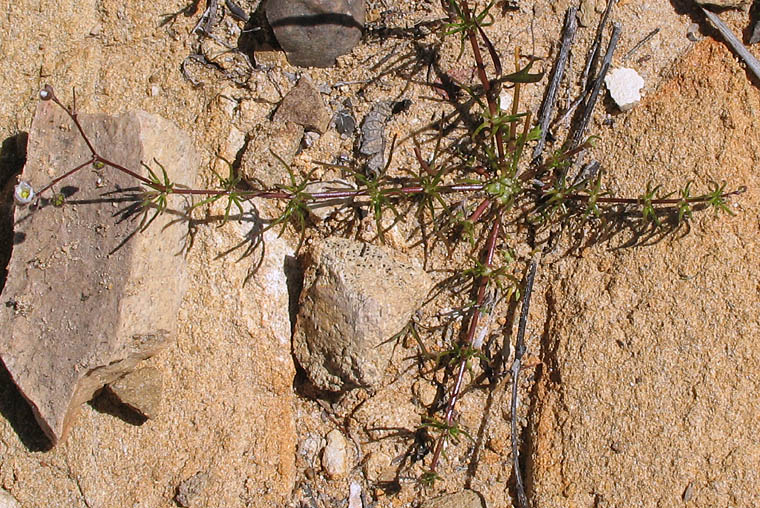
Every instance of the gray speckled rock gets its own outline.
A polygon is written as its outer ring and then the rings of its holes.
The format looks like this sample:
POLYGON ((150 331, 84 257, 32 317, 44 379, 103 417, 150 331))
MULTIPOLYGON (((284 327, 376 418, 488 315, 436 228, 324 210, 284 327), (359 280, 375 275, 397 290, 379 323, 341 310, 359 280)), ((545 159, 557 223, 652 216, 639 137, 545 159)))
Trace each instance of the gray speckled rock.
POLYGON ((358 387, 375 387, 380 384, 394 344, 387 340, 404 327, 415 310, 421 305, 432 286, 432 279, 418 266, 391 250, 346 239, 333 238, 325 240, 314 249, 311 262, 305 273, 304 284, 293 342, 295 356, 314 384, 324 390, 337 391, 358 387))
POLYGON ((305 67, 329 67, 334 65, 337 57, 347 53, 357 44, 361 37, 365 18, 365 9, 364 0, 269 0, 266 6, 266 15, 278 42, 287 55, 289 62, 293 65, 305 67))
POLYGON ((176 504, 184 508, 190 508, 197 503, 207 485, 210 476, 208 472, 201 471, 180 483, 180 484, 177 488, 174 499, 176 504))

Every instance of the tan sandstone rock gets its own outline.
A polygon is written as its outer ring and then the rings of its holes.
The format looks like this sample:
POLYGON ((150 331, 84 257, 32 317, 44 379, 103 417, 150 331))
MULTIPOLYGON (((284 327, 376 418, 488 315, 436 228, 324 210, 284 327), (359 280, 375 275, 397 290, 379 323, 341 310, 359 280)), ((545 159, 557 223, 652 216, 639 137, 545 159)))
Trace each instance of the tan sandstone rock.
POLYGON ((400 254, 388 249, 345 239, 333 238, 324 241, 313 252, 311 265, 307 268, 293 344, 296 357, 314 383, 321 389, 335 391, 356 387, 376 387, 380 383, 393 346, 389 339, 406 325, 412 314, 423 302, 425 297, 432 287, 432 280, 423 270, 400 254))
MULTIPOLYGON (((15 235, 23 240, 14 246, 2 300, 11 304, 0 307, 0 355, 24 397, 28 400, 39 423, 53 445, 65 436, 80 405, 91 398, 95 391, 135 368, 138 362, 157 353, 172 340, 176 315, 185 286, 184 259, 179 255, 185 231, 181 223, 170 224, 177 216, 163 213, 143 232, 138 232, 141 218, 128 215, 128 207, 136 201, 117 201, 135 195, 136 179, 107 166, 99 169, 88 166, 60 183, 55 190, 69 196, 62 207, 53 207, 48 200, 53 194, 43 194, 39 208, 17 207, 15 211, 15 235)), ((160 162, 174 182, 185 185, 194 183, 199 161, 188 137, 167 120, 139 111, 115 117, 99 114, 78 116, 83 128, 101 156, 139 173, 147 173, 141 162, 149 164, 161 176, 160 162)), ((29 136, 27 163, 20 177, 39 190, 55 177, 88 160, 90 152, 65 112, 51 101, 40 101, 29 136)), ((183 200, 171 195, 168 208, 182 210, 183 200)))

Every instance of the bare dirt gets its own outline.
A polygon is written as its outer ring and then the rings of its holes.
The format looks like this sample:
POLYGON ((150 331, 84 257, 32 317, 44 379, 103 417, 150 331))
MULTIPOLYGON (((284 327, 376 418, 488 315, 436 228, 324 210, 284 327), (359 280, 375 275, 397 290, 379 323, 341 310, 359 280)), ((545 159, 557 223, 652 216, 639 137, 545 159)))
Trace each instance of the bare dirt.
MULTIPOLYGON (((643 103, 621 115, 608 100, 598 109, 589 131, 601 137, 591 155, 602 162, 612 191, 637 196, 650 180, 675 189, 692 180, 700 191, 712 181, 749 189, 730 203, 734 216, 697 215, 690 229, 649 244, 625 247, 627 231, 598 242, 586 231, 571 231, 541 263, 529 322, 528 347, 537 364, 522 377, 521 433, 529 497, 539 507, 668 506, 756 506, 760 452, 755 435, 760 364, 754 343, 759 331, 758 177, 760 98, 758 84, 694 11, 678 2, 620 2, 612 18, 624 26, 615 64, 635 67, 646 81, 643 103), (656 27, 661 31, 623 63, 623 55, 656 27), (685 36, 691 22, 702 23, 696 43, 685 36)), ((360 484, 369 507, 414 507, 438 494, 470 488, 480 493, 489 508, 513 506, 508 396, 504 390, 471 389, 459 405, 460 421, 475 437, 449 449, 441 470, 444 480, 425 490, 415 482, 424 467, 399 460, 414 447, 413 433, 435 391, 431 376, 420 376, 414 342, 399 345, 388 370, 388 384, 373 394, 355 390, 339 400, 314 399, 297 372, 290 346, 291 289, 297 286, 296 235, 267 236, 268 257, 255 277, 245 286, 251 260, 221 254, 245 243, 250 224, 199 224, 187 258, 190 286, 180 310, 176 344, 147 363, 164 373, 164 403, 158 418, 136 426, 102 400, 84 406, 67 439, 51 451, 7 373, 0 374, 0 484, 26 507, 174 506, 178 485, 196 476, 192 506, 346 506, 351 482, 360 484), (345 477, 328 479, 323 473, 319 454, 326 434, 337 427, 347 435, 351 468, 345 477)), ((112 114, 138 108, 166 117, 191 135, 202 160, 200 185, 212 185, 218 155, 234 159, 235 137, 266 121, 298 73, 307 72, 316 84, 333 85, 324 99, 334 109, 349 97, 360 120, 377 100, 412 99, 410 109, 391 118, 387 130, 400 137, 390 172, 415 166, 409 134, 450 109, 426 83, 429 65, 420 46, 434 41, 432 33, 414 42, 410 26, 442 17, 438 2, 369 1, 368 22, 400 29, 388 32, 370 30, 358 47, 331 69, 297 69, 276 52, 256 57, 259 67, 242 74, 197 66, 191 70, 202 86, 194 87, 182 76, 181 62, 197 48, 198 37, 190 33, 200 13, 161 23, 166 14, 186 8, 183 2, 4 2, 0 52, 5 58, 0 84, 0 137, 9 150, 29 129, 40 87, 49 82, 67 103, 75 86, 79 110, 112 114)), ((551 63, 568 1, 549 4, 520 2, 519 11, 499 11, 488 32, 507 65, 516 46, 551 63)), ((352 155, 355 140, 342 138, 333 127, 294 159, 294 169, 309 171, 315 163, 352 155)), ((463 75, 471 71, 467 58, 457 61, 458 41, 453 37, 440 48, 442 70, 463 75)), ((389 233, 389 245, 413 255, 422 255, 411 223, 389 233)), ((573 80, 577 80, 594 27, 580 29, 572 60, 573 80)), ((424 264, 440 280, 451 262, 436 250, 424 264)), ((525 89, 525 102, 535 114, 547 78, 525 89)), ((721 14, 737 33, 747 26, 746 12, 721 14)), ((370 220, 352 232, 361 239, 373 237, 370 220)), ((227 18, 220 29, 235 33, 243 24, 227 18)), ((306 242, 313 242, 332 228, 320 225, 306 242)), ((223 205, 200 213, 213 218, 223 213, 223 205)), ((334 178, 334 171, 322 168, 314 176, 334 178)), ((504 318, 495 319, 493 334, 499 335, 504 318)), ((4 149, 3 162, 18 160, 4 149)))

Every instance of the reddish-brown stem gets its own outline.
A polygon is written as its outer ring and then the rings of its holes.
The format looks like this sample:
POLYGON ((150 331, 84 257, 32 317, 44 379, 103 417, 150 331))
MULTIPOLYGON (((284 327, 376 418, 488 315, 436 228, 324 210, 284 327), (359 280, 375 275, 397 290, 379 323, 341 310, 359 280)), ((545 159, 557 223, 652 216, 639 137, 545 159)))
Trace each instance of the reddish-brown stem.
MULTIPOLYGON (((596 203, 620 204, 637 204, 642 205, 646 203, 653 205, 667 206, 668 205, 676 205, 682 203, 704 203, 710 201, 711 197, 700 196, 683 199, 675 198, 668 198, 645 200, 638 198, 626 198, 604 197, 597 197, 596 203)), ((577 201, 589 201, 590 195, 573 194, 568 194, 565 199, 577 201)), ((734 191, 722 194, 718 197, 724 198, 743 193, 747 187, 742 187, 734 191)))
POLYGON ((61 107, 72 120, 89 149, 94 158, 97 156, 97 153, 93 146, 85 134, 82 127, 78 121, 76 112, 70 110, 62 104, 54 93, 53 88, 49 85, 45 85, 44 90, 51 94, 50 99, 54 101, 59 107, 61 107))
MULTIPOLYGON (((487 275, 482 275, 478 282, 476 301, 469 323, 467 334, 463 342, 464 347, 470 346, 473 342, 481 313, 481 308, 485 300, 487 287, 491 277, 487 275)), ((445 428, 451 428, 454 416, 456 404, 460 395, 467 364, 467 358, 463 358, 459 362, 455 384, 452 390, 447 406, 445 416, 445 428)), ((497 213, 488 238, 483 264, 487 268, 491 268, 501 227, 501 216, 497 213)), ((430 468, 434 473, 440 458, 447 435, 444 431, 436 442, 430 468)))
POLYGON ((156 183, 145 177, 116 163, 110 161, 94 153, 94 157, 96 158, 96 162, 101 162, 106 165, 110 166, 135 178, 147 185, 151 187, 160 192, 164 192, 168 190, 165 185, 156 184, 156 183))
POLYGON ((419 163, 423 170, 431 176, 435 176, 435 172, 423 158, 420 150, 418 146, 414 146, 414 152, 416 157, 419 163))
MULTIPOLYGON (((487 75, 483 58, 478 43, 476 30, 471 27, 467 29, 467 37, 471 45, 476 66, 478 77, 483 87, 489 110, 490 117, 494 118, 498 115, 499 108, 493 96, 491 83, 487 75)), ((503 136, 500 129, 496 129, 495 135, 498 153, 500 162, 504 159, 504 153, 503 136)), ((466 2, 461 2, 461 9, 465 23, 470 23, 472 18, 470 10, 466 2)), ((480 33, 484 38, 485 36, 481 29, 480 33)))
MULTIPOLYGON (((82 138, 87 145, 92 155, 90 159, 62 175, 54 179, 40 190, 37 194, 41 194, 59 182, 65 179, 90 164, 99 163, 109 166, 134 178, 158 192, 170 192, 174 194, 212 196, 229 195, 233 193, 246 197, 256 197, 268 199, 290 199, 294 197, 294 193, 283 191, 270 191, 266 190, 244 191, 196 189, 169 188, 119 164, 109 160, 99 155, 87 136, 77 118, 76 112, 66 107, 56 96, 53 88, 48 84, 43 89, 43 100, 51 100, 65 111, 75 125, 82 138)), ((318 201, 341 198, 357 197, 367 195, 367 190, 352 190, 350 191, 332 191, 310 194, 310 201, 318 201)), ((484 184, 457 184, 438 188, 438 192, 444 193, 478 191, 484 188, 484 184)), ((418 184, 385 190, 388 194, 409 195, 424 192, 424 188, 418 184)), ((422 168, 431 175, 435 173, 424 160, 418 148, 415 147, 415 153, 422 168)))
POLYGON ((468 221, 474 223, 478 221, 487 208, 491 203, 491 199, 485 199, 476 209, 471 215, 468 219, 468 221))

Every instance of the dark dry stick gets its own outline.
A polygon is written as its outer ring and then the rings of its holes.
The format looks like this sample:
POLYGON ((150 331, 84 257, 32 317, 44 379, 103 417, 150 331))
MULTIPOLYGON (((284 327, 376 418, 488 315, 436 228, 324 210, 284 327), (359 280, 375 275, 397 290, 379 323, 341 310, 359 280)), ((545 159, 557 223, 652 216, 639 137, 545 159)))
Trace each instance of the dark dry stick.
POLYGON ((572 101, 568 107, 564 114, 555 122, 555 126, 556 125, 563 123, 573 114, 576 109, 585 99, 588 91, 583 91, 576 99, 572 101))
POLYGON ((581 80, 585 82, 584 87, 585 91, 591 89, 594 82, 594 75, 599 59, 603 34, 608 19, 613 7, 617 2, 617 0, 608 0, 606 7, 598 26, 595 37, 594 42, 591 47, 587 58, 581 80))
POLYGON ((705 15, 719 31, 726 41, 733 49, 745 62, 747 66, 758 79, 760 79, 760 62, 752 55, 735 35, 728 26, 724 24, 718 16, 704 8, 701 8, 705 15))
POLYGON ((577 30, 576 7, 570 7, 566 12, 560 51, 550 80, 544 100, 539 111, 539 124, 541 131, 540 137, 532 153, 532 160, 533 164, 540 164, 540 158, 543 151, 548 131, 551 115, 555 105, 559 85, 564 74, 565 67, 568 59, 570 48, 574 42, 575 34, 577 30))
POLYGON ((625 54, 622 60, 625 61, 637 51, 653 37, 660 31, 660 28, 656 28, 648 34, 632 48, 625 54))
POLYGON ((512 373, 511 424, 511 437, 513 464, 518 502, 521 508, 529 508, 529 504, 526 496, 521 472, 519 456, 519 443, 517 425, 517 414, 518 398, 519 376, 521 368, 521 361, 526 349, 524 339, 533 285, 539 259, 535 257, 531 262, 526 279, 522 302, 522 306, 515 349, 515 358, 511 369, 512 373))
POLYGON ((571 145, 572 148, 579 146, 582 142, 587 127, 597 100, 602 83, 611 64, 612 57, 621 33, 621 25, 618 23, 613 23, 613 29, 604 59, 599 74, 594 81, 590 94, 586 102, 579 122, 575 131, 571 145))
POLYGON ((218 0, 208 0, 207 8, 194 28, 192 33, 199 31, 205 34, 210 34, 215 26, 218 22, 217 7, 218 0))

